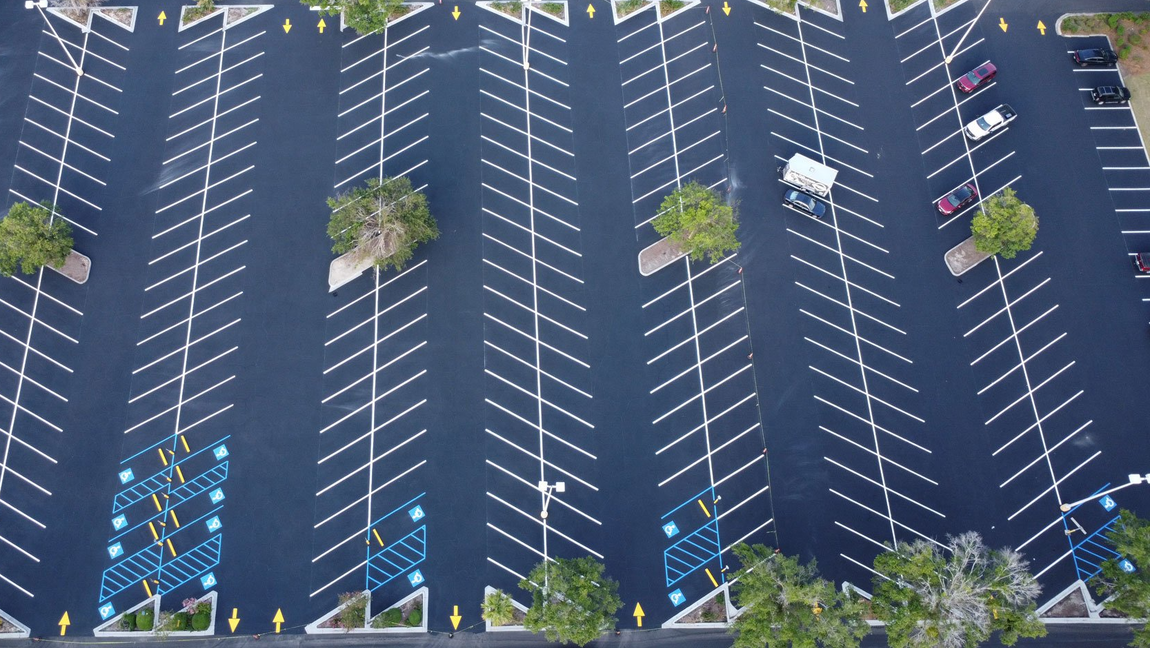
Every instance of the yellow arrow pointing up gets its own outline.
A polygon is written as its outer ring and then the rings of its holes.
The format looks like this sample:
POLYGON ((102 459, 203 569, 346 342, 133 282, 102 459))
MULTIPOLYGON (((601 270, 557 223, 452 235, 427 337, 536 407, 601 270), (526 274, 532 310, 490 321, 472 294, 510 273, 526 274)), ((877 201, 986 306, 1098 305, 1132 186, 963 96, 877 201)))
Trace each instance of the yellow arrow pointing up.
POLYGON ((292 26, 290 22, 290 19, 285 19, 285 22, 283 26, 285 33, 289 33, 291 29, 292 26))
POLYGON ((1041 35, 1045 35, 1046 27, 1043 21, 1039 20, 1037 24, 1037 27, 1041 34, 1041 35))
POLYGON ((158 21, 161 26, 163 25, 167 17, 165 12, 163 11, 162 10, 158 17, 158 21))
POLYGON ((60 627, 60 635, 64 636, 66 632, 66 628, 71 624, 69 615, 67 611, 65 611, 62 616, 58 624, 60 627))
POLYGON ((1005 18, 1000 17, 1000 21, 999 26, 1005 34, 1006 30, 1007 31, 1008 26, 1004 19, 1005 18))
POLYGON ((276 626, 275 633, 280 633, 282 623, 285 621, 282 613, 282 609, 278 609, 273 619, 273 622, 276 626))
POLYGON ((645 613, 639 603, 636 604, 633 615, 636 619, 637 625, 638 627, 642 627, 642 620, 645 615, 645 613))
POLYGON ((454 8, 451 14, 453 16, 454 20, 458 20, 459 16, 460 18, 461 13, 458 6, 454 6, 454 8))
POLYGON ((868 5, 866 1, 867 0, 860 0, 859 5, 863 12, 864 13, 866 13, 868 5))
POLYGON ((453 614, 449 618, 453 626, 453 629, 458 630, 459 624, 462 618, 459 614, 457 604, 453 608, 453 614))
POLYGON ((232 616, 228 619, 228 623, 231 631, 234 633, 240 621, 238 617, 238 608, 233 608, 232 616))
POLYGON ((588 13, 589 17, 593 19, 595 11, 594 7, 590 4, 589 4, 586 11, 588 13))
POLYGON ((326 24, 322 17, 317 25, 319 31, 321 34, 323 33, 325 28, 326 28, 326 24))
POLYGON ((730 14, 731 9, 728 2, 725 1, 723 4, 723 10, 726 15, 729 16, 730 14))

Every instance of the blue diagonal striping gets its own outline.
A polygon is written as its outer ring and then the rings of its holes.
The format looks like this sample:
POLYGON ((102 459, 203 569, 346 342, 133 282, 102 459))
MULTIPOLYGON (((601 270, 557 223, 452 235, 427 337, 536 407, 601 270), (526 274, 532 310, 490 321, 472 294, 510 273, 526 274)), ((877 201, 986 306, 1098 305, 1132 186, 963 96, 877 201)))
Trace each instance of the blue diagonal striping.
POLYGON ((167 593, 192 579, 201 575, 217 565, 220 558, 222 542, 222 534, 217 534, 203 543, 169 561, 165 562, 160 577, 160 584, 156 590, 157 595, 167 593))
MULTIPOLYGON (((122 491, 114 497, 113 515, 134 504, 164 490, 171 485, 168 480, 169 472, 165 470, 141 481, 133 486, 122 491)), ((224 461, 204 473, 172 490, 169 496, 174 500, 173 505, 187 500, 221 483, 227 478, 228 470, 228 462, 224 461)))
POLYGON ((666 583, 670 586, 690 573, 698 569, 719 555, 721 549, 719 539, 718 522, 716 518, 712 520, 694 532, 686 536, 664 551, 664 556, 666 583))
POLYGON ((388 545, 374 554, 370 555, 368 560, 367 579, 368 589, 373 591, 423 561, 426 555, 426 526, 421 526, 410 534, 388 545))
POLYGON ((158 570, 161 558, 162 548, 156 545, 151 545, 143 550, 125 558, 103 572, 100 601, 103 602, 126 588, 139 582, 152 575, 158 570))
POLYGON ((1104 525, 1071 547, 1078 576, 1082 581, 1087 581, 1097 575, 1101 570, 1100 563, 1110 559, 1117 559, 1121 557, 1112 547, 1104 534, 1120 519, 1116 516, 1104 525))
POLYGON ((228 462, 224 461, 209 470, 171 491, 170 496, 173 506, 188 500, 222 483, 228 477, 228 462))

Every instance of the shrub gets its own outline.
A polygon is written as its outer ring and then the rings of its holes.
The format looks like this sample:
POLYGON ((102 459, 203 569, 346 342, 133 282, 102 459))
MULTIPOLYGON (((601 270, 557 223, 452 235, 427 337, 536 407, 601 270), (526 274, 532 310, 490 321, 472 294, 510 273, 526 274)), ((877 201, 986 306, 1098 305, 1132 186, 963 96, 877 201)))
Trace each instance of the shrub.
POLYGON ((194 613, 206 613, 210 614, 212 610, 212 606, 210 601, 200 601, 196 603, 194 609, 194 613))
POLYGON ((349 592, 339 595, 339 603, 341 607, 338 616, 340 626, 347 630, 365 627, 368 598, 361 592, 349 592))
POLYGON ((1141 36, 1137 33, 1132 31, 1126 37, 1127 43, 1131 45, 1136 45, 1140 44, 1141 40, 1141 36))
POLYGON ((402 616, 402 611, 398 608, 392 608, 385 611, 381 616, 386 627, 392 627, 401 625, 403 619, 402 616))
POLYGON ((122 615, 120 622, 120 627, 121 629, 130 631, 135 629, 136 625, 136 614, 129 612, 122 615))
POLYGON ((659 8, 661 16, 665 16, 676 11, 684 6, 684 2, 681 0, 660 0, 659 8))
POLYGON ((1116 14, 1104 14, 1107 23, 1111 29, 1116 29, 1119 21, 1119 16, 1116 14))
POLYGON ((191 618, 191 628, 195 631, 203 631, 209 628, 211 621, 211 617, 209 612, 196 612, 191 618))
POLYGON ((1131 52, 1131 47, 1129 44, 1125 44, 1119 49, 1118 54, 1119 59, 1126 60, 1129 56, 1131 52))
POLYGON ((643 7, 645 3, 644 0, 622 0, 616 4, 616 11, 619 16, 625 16, 643 7))
POLYGON ((173 631, 186 631, 189 625, 188 618, 188 613, 181 611, 172 615, 167 625, 167 629, 173 631))
POLYGON ((482 618, 488 622, 495 626, 505 625, 511 623, 514 617, 514 608, 510 596, 500 590, 496 590, 486 595, 482 604, 482 618))
POLYGON ((152 609, 143 609, 136 616, 136 626, 139 631, 151 631, 154 626, 154 613, 152 609))
POLYGON ((563 17, 564 5, 559 2, 544 2, 540 5, 540 9, 549 14, 559 17, 563 17))
POLYGON ((406 625, 410 627, 414 627, 420 625, 422 621, 422 611, 417 608, 411 611, 408 616, 406 620, 406 625))

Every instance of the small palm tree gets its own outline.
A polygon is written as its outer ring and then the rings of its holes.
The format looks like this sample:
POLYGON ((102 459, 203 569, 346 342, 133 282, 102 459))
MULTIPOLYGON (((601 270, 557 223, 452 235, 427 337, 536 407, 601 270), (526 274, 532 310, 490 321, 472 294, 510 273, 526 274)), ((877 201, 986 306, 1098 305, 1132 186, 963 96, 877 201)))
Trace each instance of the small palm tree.
POLYGON ((510 596, 499 590, 487 594, 482 604, 482 618, 493 625, 498 626, 505 625, 512 622, 514 617, 514 608, 510 596))

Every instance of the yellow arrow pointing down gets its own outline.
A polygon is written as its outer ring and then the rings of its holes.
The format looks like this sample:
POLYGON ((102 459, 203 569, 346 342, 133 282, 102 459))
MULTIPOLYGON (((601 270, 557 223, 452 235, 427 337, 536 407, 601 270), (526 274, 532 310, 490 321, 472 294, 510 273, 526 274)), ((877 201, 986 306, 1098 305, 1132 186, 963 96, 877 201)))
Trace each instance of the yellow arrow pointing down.
POLYGON ((291 29, 292 26, 290 22, 290 19, 285 19, 285 22, 283 26, 285 33, 289 33, 291 29))
POLYGON ((240 621, 238 617, 238 608, 233 608, 232 617, 228 619, 228 623, 231 631, 234 633, 240 621))
POLYGON ((1000 22, 998 26, 1001 28, 1004 33, 1007 31, 1008 26, 1004 19, 1005 18, 1000 17, 1000 22))
POLYGON ((722 8, 725 14, 725 15, 729 16, 730 14, 731 9, 728 2, 725 1, 723 4, 723 8, 722 8))
POLYGON ((449 618, 453 626, 453 629, 458 630, 459 624, 462 618, 459 614, 457 604, 453 608, 453 614, 449 618))

